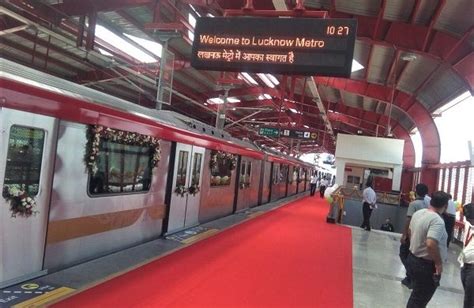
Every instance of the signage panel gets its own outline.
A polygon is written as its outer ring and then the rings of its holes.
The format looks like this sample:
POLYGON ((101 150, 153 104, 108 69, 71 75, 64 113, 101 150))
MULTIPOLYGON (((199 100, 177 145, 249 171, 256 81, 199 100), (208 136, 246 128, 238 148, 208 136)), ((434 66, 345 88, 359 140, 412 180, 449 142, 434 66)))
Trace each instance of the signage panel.
POLYGON ((317 140, 318 135, 316 132, 304 130, 292 129, 283 128, 281 129, 269 127, 262 127, 260 128, 259 129, 259 135, 263 136, 274 137, 279 137, 296 139, 317 140))
POLYGON ((197 69, 224 71, 235 71, 307 75, 350 77, 356 33, 356 19, 282 18, 226 17, 218 18, 198 18, 195 29, 191 65, 197 69))
POLYGON ((280 133, 279 129, 277 128, 269 128, 261 127, 263 128, 259 128, 259 135, 263 136, 274 137, 279 137, 280 133))

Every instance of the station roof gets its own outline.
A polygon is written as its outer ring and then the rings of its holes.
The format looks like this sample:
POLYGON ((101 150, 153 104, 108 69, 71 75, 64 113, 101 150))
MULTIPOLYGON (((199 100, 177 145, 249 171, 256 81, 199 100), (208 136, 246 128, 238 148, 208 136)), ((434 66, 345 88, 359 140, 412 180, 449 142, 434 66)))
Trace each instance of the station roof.
MULTIPOLYGON (((218 98, 223 92, 223 86, 232 86, 228 96, 233 98, 227 109, 228 125, 227 131, 236 137, 249 139, 266 146, 289 152, 290 141, 258 136, 258 126, 275 125, 313 129, 319 132, 318 140, 303 142, 299 145, 300 153, 309 152, 334 151, 334 138, 338 132, 381 137, 389 131, 396 137, 409 141, 409 134, 415 128, 421 131, 425 146, 439 145, 439 135, 430 132, 433 128, 433 113, 456 96, 467 91, 473 92, 474 79, 473 28, 474 5, 472 0, 412 0, 398 1, 376 0, 310 0, 304 1, 264 0, 254 1, 253 10, 291 10, 302 3, 305 10, 326 10, 330 18, 355 18, 358 22, 354 59, 364 67, 353 72, 349 79, 318 76, 311 77, 271 75, 278 81, 265 82, 258 74, 224 73, 194 70, 190 65, 193 25, 193 18, 200 16, 222 16, 227 9, 241 9, 252 1, 224 0, 105 0, 101 1, 85 0, 9 0, 0 8, 2 57, 6 58, 151 108, 155 107, 156 81, 159 71, 159 46, 155 44, 149 49, 143 40, 162 43, 162 37, 171 37, 168 48, 175 54, 172 104, 166 108, 198 119, 212 125, 215 121, 218 98), (111 36, 117 36, 141 52, 141 58, 132 55, 112 41, 111 36)), ((436 163, 436 152, 426 159, 436 163)))

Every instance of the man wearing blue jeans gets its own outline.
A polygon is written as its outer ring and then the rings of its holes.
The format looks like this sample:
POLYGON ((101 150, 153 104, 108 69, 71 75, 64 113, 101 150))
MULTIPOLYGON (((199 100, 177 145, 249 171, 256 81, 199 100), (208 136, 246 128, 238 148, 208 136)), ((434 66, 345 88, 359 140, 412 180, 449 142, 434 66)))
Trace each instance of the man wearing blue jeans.
POLYGON ((443 268, 443 261, 447 259, 447 234, 444 222, 441 216, 446 209, 449 198, 445 192, 437 191, 432 196, 429 208, 420 210, 413 214, 410 223, 408 234, 410 241, 409 255, 407 260, 408 270, 412 280, 413 290, 407 304, 407 308, 424 308, 428 304, 439 285, 443 268))

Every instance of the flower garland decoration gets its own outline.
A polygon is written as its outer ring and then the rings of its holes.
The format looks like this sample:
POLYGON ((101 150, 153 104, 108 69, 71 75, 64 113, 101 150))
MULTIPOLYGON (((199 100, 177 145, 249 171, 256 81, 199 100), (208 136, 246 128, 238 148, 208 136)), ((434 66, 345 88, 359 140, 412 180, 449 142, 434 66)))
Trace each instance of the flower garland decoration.
POLYGON ((230 153, 226 153, 221 151, 212 150, 211 153, 210 164, 210 168, 213 169, 217 164, 218 159, 226 160, 230 160, 230 170, 234 170, 236 167, 237 163, 237 159, 236 155, 230 153))
POLYGON ((180 197, 184 197, 184 195, 187 191, 184 185, 177 185, 175 191, 174 191, 176 194, 182 196, 180 197))
POLYGON ((6 200, 10 203, 10 210, 12 213, 12 217, 16 217, 18 215, 24 217, 28 217, 32 215, 35 215, 40 212, 36 209, 36 202, 34 198, 30 196, 27 192, 16 187, 10 187, 5 185, 3 189, 3 195, 6 200))
POLYGON ((151 167, 153 168, 157 166, 161 158, 160 141, 158 138, 140 134, 113 129, 98 125, 89 125, 86 133, 87 139, 86 150, 84 159, 86 167, 91 174, 95 174, 98 170, 97 164, 97 160, 100 150, 100 140, 103 139, 119 143, 128 145, 150 147, 151 149, 150 157, 151 167))
POLYGON ((200 186, 196 184, 194 184, 189 187, 188 192, 194 196, 200 191, 200 186))

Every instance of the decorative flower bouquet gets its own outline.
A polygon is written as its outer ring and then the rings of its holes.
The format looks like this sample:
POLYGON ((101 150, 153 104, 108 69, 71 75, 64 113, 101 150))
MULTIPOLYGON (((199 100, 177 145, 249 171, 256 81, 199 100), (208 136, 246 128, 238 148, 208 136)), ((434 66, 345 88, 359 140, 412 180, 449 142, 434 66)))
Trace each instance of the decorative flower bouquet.
POLYGON ((36 208, 36 202, 33 198, 29 196, 27 192, 15 187, 4 186, 3 191, 3 195, 6 200, 10 202, 10 210, 12 213, 12 217, 16 217, 18 215, 24 217, 28 217, 32 215, 36 215, 38 212, 36 208))
POLYGON ((195 184, 194 184, 189 187, 188 192, 194 196, 200 191, 200 189, 199 185, 195 184))
POLYGON ((237 162, 236 155, 230 153, 226 153, 221 151, 212 150, 211 153, 210 164, 210 168, 213 169, 217 164, 218 159, 226 160, 230 160, 230 170, 234 170, 236 168, 237 162))
POLYGON ((97 164, 97 160, 99 153, 100 140, 103 139, 123 144, 139 146, 149 147, 153 150, 150 155, 151 165, 152 168, 156 167, 161 159, 160 140, 157 138, 145 135, 108 128, 98 125, 90 125, 87 130, 87 139, 86 150, 84 160, 87 168, 91 174, 95 174, 98 170, 97 164))
POLYGON ((178 185, 175 190, 174 192, 178 195, 181 195, 179 196, 184 197, 184 195, 187 191, 187 190, 184 185, 178 185))

